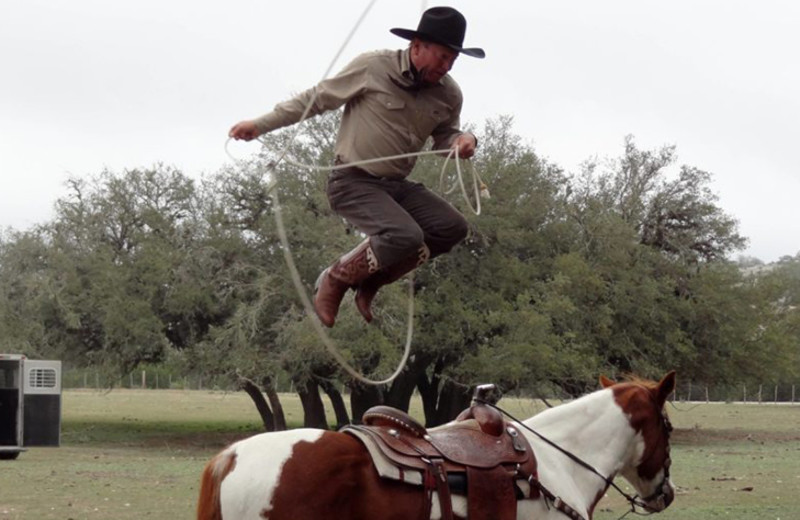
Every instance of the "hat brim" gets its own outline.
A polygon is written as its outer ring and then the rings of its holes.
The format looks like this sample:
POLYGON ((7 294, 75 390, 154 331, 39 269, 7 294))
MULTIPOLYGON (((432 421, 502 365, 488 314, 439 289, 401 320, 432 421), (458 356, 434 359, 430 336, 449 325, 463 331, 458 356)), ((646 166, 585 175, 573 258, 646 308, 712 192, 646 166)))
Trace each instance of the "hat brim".
POLYGON ((408 40, 413 40, 415 37, 425 41, 430 41, 442 45, 460 53, 477 58, 484 58, 485 54, 484 50, 480 48, 463 48, 441 41, 435 37, 415 30, 399 28, 393 28, 389 31, 395 35, 408 40))

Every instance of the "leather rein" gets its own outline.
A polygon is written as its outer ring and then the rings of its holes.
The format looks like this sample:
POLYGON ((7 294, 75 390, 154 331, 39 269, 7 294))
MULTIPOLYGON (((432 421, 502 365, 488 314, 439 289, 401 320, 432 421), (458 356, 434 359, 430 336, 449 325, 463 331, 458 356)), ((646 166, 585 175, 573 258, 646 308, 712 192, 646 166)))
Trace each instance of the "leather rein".
MULTIPOLYGON (((666 500, 666 495, 663 490, 666 483, 669 479, 669 469, 672 461, 668 455, 663 467, 664 476, 653 494, 643 497, 628 494, 613 482, 613 476, 606 477, 591 465, 572 453, 558 445, 501 408, 491 402, 480 399, 474 399, 474 401, 490 406, 509 418, 572 460, 580 466, 601 478, 607 485, 607 487, 612 487, 626 499, 632 508, 621 516, 620 520, 631 513, 647 517, 655 512, 648 507, 646 503, 655 500, 666 500), (637 506, 644 510, 644 513, 637 510, 637 506)), ((534 475, 528 478, 530 485, 539 489, 543 496, 552 503, 555 508, 573 520, 587 520, 560 498, 547 489, 534 475)), ((668 440, 673 428, 667 416, 660 411, 659 412, 668 440)))

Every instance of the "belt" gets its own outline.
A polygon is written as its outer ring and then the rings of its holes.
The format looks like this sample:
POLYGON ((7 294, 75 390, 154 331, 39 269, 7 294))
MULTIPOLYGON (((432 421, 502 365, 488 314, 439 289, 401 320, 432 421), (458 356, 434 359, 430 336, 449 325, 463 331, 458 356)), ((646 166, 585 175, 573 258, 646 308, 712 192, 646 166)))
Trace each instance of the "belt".
MULTIPOLYGON (((406 179, 403 177, 399 177, 377 176, 361 168, 354 166, 344 166, 346 167, 337 168, 332 171, 350 175, 354 175, 387 181, 400 181, 406 179)), ((334 165, 339 165, 344 163, 337 157, 334 162, 334 165)))

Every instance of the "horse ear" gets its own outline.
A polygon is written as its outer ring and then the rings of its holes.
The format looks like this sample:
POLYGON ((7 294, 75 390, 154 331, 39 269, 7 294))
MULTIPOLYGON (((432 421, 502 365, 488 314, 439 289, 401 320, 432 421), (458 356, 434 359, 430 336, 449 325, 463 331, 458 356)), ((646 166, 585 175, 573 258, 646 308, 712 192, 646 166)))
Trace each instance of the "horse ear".
POLYGON ((600 384, 603 388, 607 388, 612 386, 616 383, 610 379, 603 375, 601 375, 599 379, 600 384))
POLYGON ((675 389, 676 383, 676 372, 673 370, 664 376, 658 385, 658 398, 660 403, 663 404, 669 396, 675 389))

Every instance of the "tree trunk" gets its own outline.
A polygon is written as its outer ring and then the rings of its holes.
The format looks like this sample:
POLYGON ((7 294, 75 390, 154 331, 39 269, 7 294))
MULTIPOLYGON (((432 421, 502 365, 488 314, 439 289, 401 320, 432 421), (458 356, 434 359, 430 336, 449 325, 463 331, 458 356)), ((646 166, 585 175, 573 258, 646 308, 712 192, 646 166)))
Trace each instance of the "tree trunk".
POLYGON ((345 403, 341 394, 335 386, 335 385, 328 380, 318 382, 322 389, 330 399, 336 416, 336 428, 337 430, 350 423, 349 415, 345 403))
POLYGON ((296 383, 297 390, 304 412, 304 426, 310 428, 329 429, 325 415, 324 405, 319 392, 319 387, 315 381, 309 379, 303 383, 296 383))
POLYGON ((425 417, 425 426, 429 428, 438 426, 454 419, 461 411, 469 406, 471 399, 472 393, 470 388, 447 380, 442 381, 440 376, 445 366, 444 360, 439 359, 435 366, 429 382, 424 372, 419 375, 417 382, 417 387, 420 391, 425 417))
POLYGON ((443 424, 456 418, 460 412, 469 407, 473 393, 470 388, 448 380, 443 384, 439 397, 435 423, 431 426, 437 426, 443 424))
POLYGON ((239 376, 239 387, 247 393, 254 403, 258 411, 266 432, 275 431, 275 423, 273 414, 269 407, 269 406, 258 386, 251 380, 243 376, 239 376))
POLYGON ((542 401, 544 405, 548 408, 553 408, 553 405, 548 402, 546 398, 545 398, 540 395, 539 397, 538 395, 538 399, 542 401))
POLYGON ((439 387, 440 379, 439 374, 443 366, 439 360, 434 367, 433 373, 429 381, 425 372, 420 373, 417 379, 417 387, 420 393, 425 419, 425 425, 431 427, 436 425, 435 419, 439 394, 439 387))
POLYGON ((351 387, 351 394, 350 398, 353 421, 354 424, 360 424, 363 415, 366 410, 373 406, 379 405, 384 403, 383 394, 381 387, 354 382, 351 387))
MULTIPOLYGON (((425 366, 419 362, 409 362, 405 370, 394 380, 385 396, 385 404, 401 410, 407 412, 409 411, 411 399, 418 379, 421 373, 424 373, 425 366)), ((417 359, 421 359, 420 355, 417 359)))
POLYGON ((262 386, 264 391, 266 394, 274 416, 274 423, 275 431, 282 431, 286 430, 286 423, 285 414, 277 392, 276 390, 274 381, 272 377, 267 376, 263 380, 262 386))

